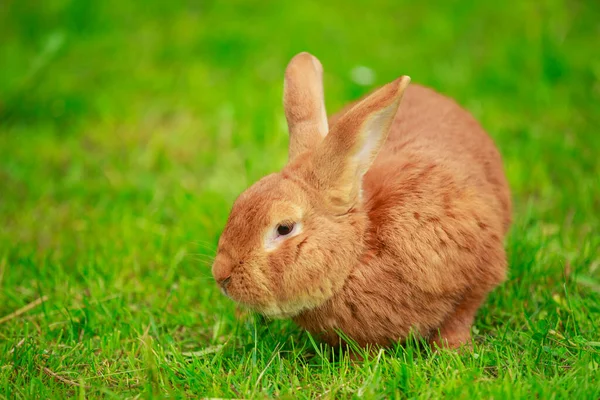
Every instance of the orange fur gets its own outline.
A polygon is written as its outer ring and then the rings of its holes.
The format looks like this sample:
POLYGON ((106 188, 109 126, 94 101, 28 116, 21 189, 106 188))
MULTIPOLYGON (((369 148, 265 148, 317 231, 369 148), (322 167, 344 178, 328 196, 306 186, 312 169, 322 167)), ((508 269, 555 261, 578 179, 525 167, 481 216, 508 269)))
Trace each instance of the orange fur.
POLYGON ((473 118, 453 101, 423 86, 409 85, 407 77, 399 78, 325 121, 320 62, 306 52, 293 58, 286 72, 284 102, 290 133, 290 162, 281 172, 267 176, 250 187, 236 200, 219 243, 213 274, 227 295, 236 301, 272 317, 291 317, 300 325, 332 345, 340 342, 335 330, 340 330, 363 346, 369 344, 386 345, 403 340, 412 330, 440 345, 457 347, 468 342, 475 313, 489 292, 505 278, 506 263, 503 239, 511 220, 510 195, 499 154, 492 141, 473 118), (287 237, 276 237, 277 225, 286 221, 296 223, 296 230, 287 237))

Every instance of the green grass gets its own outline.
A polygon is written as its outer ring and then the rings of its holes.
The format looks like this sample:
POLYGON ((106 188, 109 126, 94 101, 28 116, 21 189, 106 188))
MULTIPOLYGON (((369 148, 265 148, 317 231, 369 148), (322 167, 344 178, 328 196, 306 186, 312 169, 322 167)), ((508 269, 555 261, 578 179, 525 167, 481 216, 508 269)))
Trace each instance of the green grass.
POLYGON ((599 3, 594 1, 482 2, 337 1, 331 2, 153 2, 7 0, 0 3, 0 319, 0 355, 0 398, 130 397, 427 398, 551 398, 596 399, 600 397, 600 114, 599 3), (383 352, 357 364, 318 344, 289 321, 267 321, 241 312, 217 291, 209 271, 217 240, 235 196, 251 183, 285 164, 287 139, 281 102, 283 69, 291 56, 305 49, 318 56, 324 65, 327 102, 330 111, 403 73, 453 97, 474 113, 495 139, 503 155, 515 203, 514 226, 507 241, 511 272, 508 281, 492 295, 476 319, 474 352, 432 354, 413 343, 383 352), (351 70, 364 65, 376 73, 373 85, 364 86, 351 80, 351 70), (33 306, 18 316, 12 314, 29 304, 33 306))

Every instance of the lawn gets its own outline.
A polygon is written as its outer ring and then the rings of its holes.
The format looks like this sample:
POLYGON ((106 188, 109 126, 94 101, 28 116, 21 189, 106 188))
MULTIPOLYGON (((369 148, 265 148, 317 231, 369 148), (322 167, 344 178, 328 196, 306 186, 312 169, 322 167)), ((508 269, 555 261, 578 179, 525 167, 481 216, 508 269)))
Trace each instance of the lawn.
POLYGON ((593 1, 484 2, 335 1, 331 2, 217 1, 160 2, 3 0, 0 4, 0 398, 129 397, 322 398, 600 398, 600 121, 600 3, 593 1), (209 271, 217 240, 235 196, 263 175, 281 168, 287 160, 287 135, 281 102, 283 71, 291 56, 306 49, 321 59, 325 69, 326 102, 330 111, 403 73, 456 99, 479 119, 501 149, 514 198, 514 225, 506 242, 510 266, 509 279, 491 295, 475 320, 473 352, 431 352, 417 343, 382 351, 357 364, 316 342, 289 321, 268 321, 239 309, 219 292, 209 271))

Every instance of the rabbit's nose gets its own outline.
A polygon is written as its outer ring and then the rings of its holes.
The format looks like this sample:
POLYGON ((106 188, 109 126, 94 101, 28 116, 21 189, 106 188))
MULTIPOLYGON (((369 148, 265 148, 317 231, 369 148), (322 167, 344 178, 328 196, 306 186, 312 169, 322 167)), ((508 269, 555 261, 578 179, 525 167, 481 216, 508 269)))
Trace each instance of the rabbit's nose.
POLYGON ((214 263, 212 269, 213 276, 219 285, 223 287, 229 283, 231 275, 232 269, 229 263, 225 263, 217 258, 214 263))

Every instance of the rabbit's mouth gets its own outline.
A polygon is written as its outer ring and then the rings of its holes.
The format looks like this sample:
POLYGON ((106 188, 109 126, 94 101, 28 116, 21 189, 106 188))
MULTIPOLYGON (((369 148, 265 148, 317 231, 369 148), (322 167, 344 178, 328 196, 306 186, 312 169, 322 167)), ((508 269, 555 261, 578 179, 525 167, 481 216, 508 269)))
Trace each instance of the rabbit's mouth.
POLYGON ((226 287, 222 286, 218 286, 220 287, 220 290, 223 295, 231 300, 235 300, 227 293, 227 291, 226 287))

